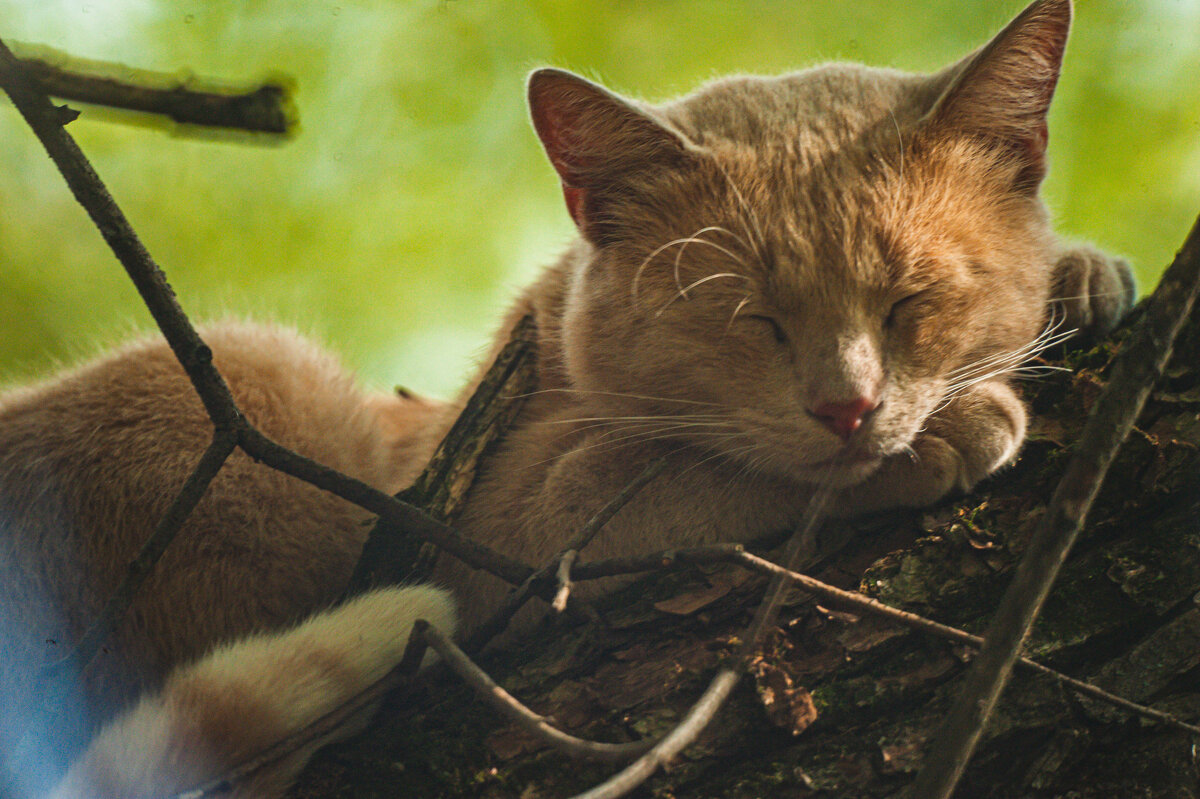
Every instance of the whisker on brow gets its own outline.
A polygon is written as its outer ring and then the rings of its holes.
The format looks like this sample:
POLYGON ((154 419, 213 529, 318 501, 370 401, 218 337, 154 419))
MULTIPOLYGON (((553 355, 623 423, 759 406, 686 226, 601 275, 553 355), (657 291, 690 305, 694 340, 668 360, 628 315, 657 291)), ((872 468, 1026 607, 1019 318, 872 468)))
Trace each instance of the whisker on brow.
POLYGON ((678 293, 674 296, 655 313, 656 318, 662 315, 675 301, 681 297, 688 300, 687 291, 712 280, 720 278, 733 278, 750 281, 749 277, 735 273, 716 273, 695 281, 685 288, 681 288, 678 293))
POLYGON ((706 232, 723 232, 734 237, 739 243, 741 239, 721 226, 708 226, 697 231, 686 241, 680 244, 679 249, 674 260, 674 268, 673 272, 676 286, 682 293, 686 294, 687 289, 680 288, 681 284, 680 270, 682 258, 688 245, 694 242, 704 243, 717 249, 724 253, 743 268, 747 266, 742 258, 736 255, 729 250, 706 239, 698 238, 706 232))
POLYGON ((631 283, 631 297, 636 303, 640 280, 645 269, 658 255, 673 246, 680 246, 680 251, 674 260, 674 275, 677 288, 683 291, 680 276, 680 265, 683 252, 689 244, 694 243, 704 244, 719 251, 744 268, 747 266, 744 260, 727 248, 708 239, 699 237, 703 232, 719 231, 729 233, 723 228, 711 226, 697 231, 690 236, 675 239, 657 247, 644 259, 635 271, 634 277, 631 283))
POLYGON ((757 215, 753 208, 746 200, 744 195, 723 166, 715 160, 718 169, 752 227, 747 226, 746 220, 739 220, 750 237, 751 252, 764 266, 768 264, 766 240, 757 215))
POLYGON ((731 328, 734 321, 735 321, 738 314, 749 302, 752 298, 752 295, 746 295, 737 305, 734 309, 726 326, 725 331, 728 332, 731 328))

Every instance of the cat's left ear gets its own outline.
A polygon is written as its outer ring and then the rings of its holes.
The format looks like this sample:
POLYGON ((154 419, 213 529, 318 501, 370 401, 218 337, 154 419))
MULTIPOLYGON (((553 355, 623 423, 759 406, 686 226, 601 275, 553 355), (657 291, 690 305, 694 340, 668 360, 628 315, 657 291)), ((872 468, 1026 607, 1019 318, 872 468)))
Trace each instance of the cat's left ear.
POLYGON ((1018 188, 1035 192, 1045 173, 1045 158, 1048 135, 1046 117, 1059 76, 1072 15, 1071 0, 1036 0, 984 47, 951 70, 957 74, 930 113, 929 121, 939 135, 964 135, 989 140, 1007 150, 1022 162, 1018 188))
POLYGON ((600 86, 569 72, 549 68, 533 71, 528 84, 528 97, 533 124, 551 162, 560 177, 568 210, 579 229, 594 241, 602 236, 597 226, 605 202, 618 197, 642 175, 651 170, 680 165, 689 158, 688 146, 683 137, 636 106, 600 86))

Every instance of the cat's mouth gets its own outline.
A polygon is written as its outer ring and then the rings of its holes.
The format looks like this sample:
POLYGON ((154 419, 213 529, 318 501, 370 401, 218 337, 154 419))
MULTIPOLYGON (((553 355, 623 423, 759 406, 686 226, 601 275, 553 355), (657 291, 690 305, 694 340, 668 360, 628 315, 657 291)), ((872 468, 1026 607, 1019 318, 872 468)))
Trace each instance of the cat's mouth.
POLYGON ((813 473, 822 475, 822 482, 828 479, 834 487, 846 487, 863 481, 876 471, 884 460, 882 455, 853 448, 846 448, 823 460, 810 465, 810 469, 813 473))

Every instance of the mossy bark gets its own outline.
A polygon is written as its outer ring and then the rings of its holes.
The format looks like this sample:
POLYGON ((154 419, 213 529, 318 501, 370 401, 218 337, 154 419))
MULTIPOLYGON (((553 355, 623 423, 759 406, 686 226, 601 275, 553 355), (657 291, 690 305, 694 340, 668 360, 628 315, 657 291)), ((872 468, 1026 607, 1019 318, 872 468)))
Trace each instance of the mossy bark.
MULTIPOLYGON (((928 742, 958 688, 968 651, 870 618, 832 611, 796 591, 762 656, 699 742, 634 795, 661 797, 902 797, 907 791, 928 742)), ((1168 371, 1121 452, 1025 650, 1031 657, 1129 698, 1192 720, 1200 716, 1200 610, 1192 600, 1200 589, 1200 325, 1193 319, 1183 333, 1168 371)), ((617 742, 662 733, 679 719, 735 644, 761 594, 762 582, 728 566, 653 576, 609 602, 605 627, 546 627, 520 650, 489 655, 482 664, 509 690, 577 735, 617 742)), ((894 605, 981 633, 1051 492, 1128 326, 1098 347, 1065 356, 1070 370, 1026 387, 1036 420, 1019 462, 966 497, 921 512, 898 512, 857 524, 861 534, 809 572, 833 584, 860 589, 894 605)), ((598 785, 614 768, 574 763, 544 748, 485 707, 451 675, 435 674, 388 702, 376 723, 359 738, 321 752, 293 792, 294 797, 561 797, 598 785)), ((956 796, 985 798, 1200 797, 1200 780, 1191 737, 1068 693, 1047 680, 1016 675, 956 796)))

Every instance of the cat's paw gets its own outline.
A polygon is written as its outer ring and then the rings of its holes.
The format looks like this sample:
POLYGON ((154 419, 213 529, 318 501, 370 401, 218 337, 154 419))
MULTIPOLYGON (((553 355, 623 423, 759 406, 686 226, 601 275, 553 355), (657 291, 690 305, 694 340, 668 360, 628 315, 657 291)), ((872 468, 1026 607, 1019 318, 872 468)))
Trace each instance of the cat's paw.
POLYGON ((967 492, 980 481, 1013 460, 1025 436, 1027 416, 1024 406, 1009 386, 1001 382, 987 381, 976 385, 961 394, 928 420, 923 430, 914 440, 909 451, 887 458, 878 471, 861 484, 842 490, 835 502, 835 513, 846 514, 896 507, 919 507, 933 504, 954 491, 967 492))
POLYGON ((1136 284, 1129 264, 1124 259, 1109 255, 1091 246, 1083 245, 1065 251, 1055 265, 1053 298, 1065 314, 1064 329, 1074 329, 1085 335, 1099 337, 1111 331, 1131 307, 1136 296, 1136 284))

